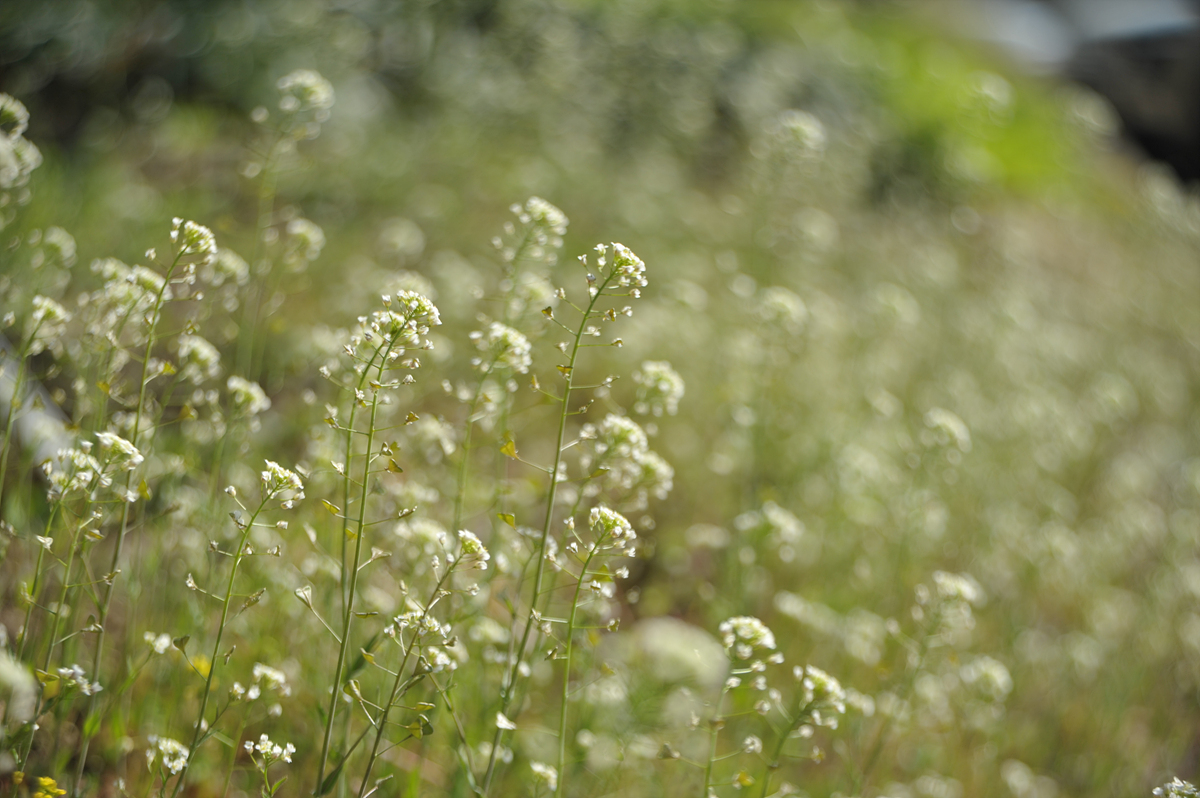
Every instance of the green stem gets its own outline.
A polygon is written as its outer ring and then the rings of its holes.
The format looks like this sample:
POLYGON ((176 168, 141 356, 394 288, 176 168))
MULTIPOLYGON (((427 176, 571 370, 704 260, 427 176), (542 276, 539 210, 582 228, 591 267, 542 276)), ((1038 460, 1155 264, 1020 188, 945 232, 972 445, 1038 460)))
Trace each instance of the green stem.
MULTIPOLYGON (((592 294, 575 333, 568 363, 564 375, 565 381, 560 410, 554 462, 550 474, 550 483, 547 491, 546 510, 538 548, 538 560, 529 612, 514 656, 501 687, 501 713, 507 713, 512 701, 520 662, 528 643, 538 610, 537 605, 542 592, 548 543, 557 493, 558 476, 561 466, 572 381, 582 338, 597 302, 617 272, 611 268, 604 281, 592 294)), ((494 734, 492 748, 484 781, 483 792, 488 795, 495 770, 496 758, 503 729, 497 728, 494 734)))
MULTIPOLYGON (((130 469, 127 473, 122 504, 121 522, 109 571, 113 576, 111 580, 107 580, 102 600, 98 609, 99 630, 91 668, 91 681, 98 681, 106 637, 107 621, 116 582, 116 576, 130 519, 132 503, 127 498, 133 487, 136 469, 130 469)), ((139 392, 130 442, 137 447, 144 413, 150 361, 167 289, 170 285, 174 272, 187 250, 179 250, 163 278, 163 283, 156 296, 154 305, 149 317, 150 321, 143 353, 139 392)), ((77 791, 82 779, 91 737, 86 734, 82 734, 75 783, 77 791)), ((95 710, 97 699, 94 694, 89 700, 84 716, 86 719, 95 710)))
POLYGON ((718 745, 718 734, 722 725, 720 710, 728 688, 723 687, 710 724, 710 747, 708 759, 705 769, 705 777, 703 790, 701 798, 708 798, 712 782, 712 773, 718 745))
POLYGON ((2 517, 8 461, 12 445, 12 434, 16 418, 16 411, 19 405, 23 404, 22 394, 26 372, 26 359, 28 355, 29 343, 37 333, 37 326, 33 331, 17 356, 17 372, 14 378, 13 387, 6 416, 4 439, 0 447, 0 517, 2 517))
POLYGON ((425 608, 420 619, 414 629, 414 633, 396 673, 388 700, 383 706, 383 711, 377 723, 376 733, 358 794, 358 798, 363 798, 366 792, 368 783, 386 727, 388 715, 397 700, 404 673, 412 653, 420 641, 424 622, 440 597, 443 586, 455 569, 456 562, 447 564, 446 570, 439 579, 425 608))
MULTIPOLYGON (((365 516, 372 458, 372 451, 381 387, 373 391, 364 462, 353 562, 347 571, 345 554, 348 525, 349 493, 356 399, 352 406, 347 432, 347 453, 344 478, 343 541, 342 577, 346 586, 343 590, 343 619, 338 659, 323 739, 316 792, 325 778, 325 771, 328 761, 337 706, 339 699, 339 690, 345 667, 353 616, 353 609, 366 522, 365 516)), ((377 371, 381 382, 384 370, 395 342, 389 339, 385 350, 383 345, 376 349, 360 377, 358 391, 366 384, 367 378, 378 357, 377 371)))
POLYGON ((766 767, 762 780, 763 784, 760 794, 760 798, 766 798, 768 792, 771 773, 778 768, 783 749, 791 734, 796 731, 802 723, 810 717, 814 705, 810 702, 802 708, 798 708, 796 715, 790 723, 786 731, 779 736, 772 756, 766 767))
POLYGON ((185 781, 190 766, 196 755, 196 750, 202 740, 204 720, 211 693, 213 679, 217 666, 223 634, 228 623, 230 606, 233 595, 234 584, 238 568, 245 555, 246 542, 257 518, 273 494, 264 494, 262 501, 246 524, 238 543, 224 596, 221 619, 217 632, 206 678, 199 711, 187 758, 180 772, 172 796, 178 795, 185 781))
POLYGON ((558 775, 556 795, 560 798, 565 794, 566 770, 566 734, 570 678, 573 652, 573 635, 580 597, 589 566, 600 549, 604 538, 603 534, 591 549, 584 563, 576 584, 566 630, 565 655, 565 666, 562 685, 558 737, 559 744, 558 759, 558 775))

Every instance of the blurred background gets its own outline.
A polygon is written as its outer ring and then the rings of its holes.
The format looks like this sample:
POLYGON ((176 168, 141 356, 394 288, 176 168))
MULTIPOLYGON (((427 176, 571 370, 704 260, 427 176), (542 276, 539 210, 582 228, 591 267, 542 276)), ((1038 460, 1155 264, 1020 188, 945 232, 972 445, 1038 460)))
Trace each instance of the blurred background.
MULTIPOLYGON (((0 5, 0 88, 29 106, 29 137, 46 157, 15 231, 58 225, 75 235, 80 265, 108 254, 134 262, 178 214, 211 225, 223 245, 249 252, 256 210, 254 190, 244 175, 255 107, 275 103, 275 80, 299 66, 321 71, 338 93, 332 119, 280 181, 281 214, 302 212, 325 229, 325 251, 275 302, 262 378, 281 415, 262 430, 267 448, 302 450, 301 389, 312 383, 312 324, 346 325, 400 268, 422 274, 437 292, 448 339, 475 323, 462 287, 495 270, 489 245, 511 204, 536 193, 571 217, 568 255, 609 239, 627 243, 648 263, 651 285, 620 360, 670 359, 689 385, 681 416, 660 422, 656 447, 676 466, 675 491, 657 511, 651 554, 636 572, 633 618, 673 615, 705 627, 743 611, 765 618, 788 648, 894 709, 901 732, 880 737, 872 719, 850 727, 844 762, 882 751, 868 794, 938 798, 1144 795, 1171 776, 1195 777, 1200 764, 1200 218, 1189 184, 1200 176, 1200 10, 1185 0, 977 0, 973 2, 801 2, 797 0, 8 0, 0 5), (914 590, 937 569, 971 572, 989 598, 970 634, 908 692, 902 691, 905 652, 888 631, 892 619, 908 623, 914 590), (981 696, 961 669, 983 655, 1005 666, 1009 684, 981 696), (777 286, 803 300, 779 311, 777 286)), ((833 765, 811 767, 813 794, 847 789, 833 765)), ((71 278, 83 287, 95 278, 79 267, 71 278)), ((238 331, 212 337, 229 350, 238 331)))

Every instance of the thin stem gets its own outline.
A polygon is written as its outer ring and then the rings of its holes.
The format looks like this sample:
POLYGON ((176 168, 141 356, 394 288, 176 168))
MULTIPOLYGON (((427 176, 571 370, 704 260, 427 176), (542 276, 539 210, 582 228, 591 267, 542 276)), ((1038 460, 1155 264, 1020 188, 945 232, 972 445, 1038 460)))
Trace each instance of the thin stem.
MULTIPOLYGON (((563 372, 565 383, 562 396, 554 458, 546 500, 546 511, 537 554, 538 558, 530 610, 504 682, 501 686, 501 713, 506 713, 512 701, 521 658, 527 646, 537 615, 537 604, 542 592, 548 543, 557 493, 558 477, 562 464, 563 448, 574 372, 582 338, 597 302, 616 273, 616 269, 611 269, 597 290, 590 292, 590 300, 576 330, 567 366, 563 372)), ((489 792, 495 770, 496 758, 503 729, 498 727, 494 735, 483 787, 484 795, 489 792)))
POLYGON ((424 622, 440 597, 443 586, 454 571, 458 560, 448 563, 444 573, 439 579, 423 612, 421 618, 416 625, 411 639, 396 673, 388 700, 384 705, 379 719, 375 737, 357 797, 364 798, 372 769, 378 755, 380 744, 386 728, 387 718, 398 697, 405 670, 412 653, 420 641, 424 622))
MULTIPOLYGON (((112 580, 107 580, 102 600, 98 608, 98 623, 99 629, 91 669, 91 681, 98 681, 106 636, 107 622, 124 542, 129 526, 132 503, 126 500, 133 487, 136 469, 130 469, 127 473, 124 492, 126 499, 122 504, 121 523, 115 544, 109 573, 113 575, 112 580)), ((175 256, 164 278, 149 317, 149 326, 143 353, 138 398, 132 430, 131 442, 136 448, 141 431, 145 405, 150 361, 167 289, 170 285, 174 272, 187 250, 182 248, 175 256)), ((81 735, 81 739, 75 783, 77 791, 82 779, 91 737, 86 733, 81 735)), ((84 717, 89 717, 96 707, 97 699, 94 694, 89 700, 84 717)))
POLYGON ((603 534, 591 549, 582 567, 575 589, 566 629, 565 656, 565 666, 562 685, 558 737, 559 744, 558 759, 558 775, 556 795, 560 798, 564 795, 566 778, 566 735, 569 689, 573 649, 573 635, 580 597, 589 566, 599 551, 604 538, 603 534))
MULTIPOLYGON (((343 510, 343 579, 349 579, 342 594, 344 607, 341 640, 338 659, 323 740, 316 792, 324 781, 339 695, 339 690, 345 667, 353 616, 353 609, 366 522, 366 509, 368 492, 370 484, 370 469, 381 387, 376 388, 372 394, 371 415, 368 427, 360 496, 360 504, 352 566, 347 571, 345 553, 348 519, 354 410, 352 406, 350 423, 347 430, 347 459, 343 484, 346 506, 343 510)), ((389 339, 385 349, 383 345, 376 349, 360 377, 358 391, 366 383, 367 377, 378 358, 377 373, 382 384, 384 370, 395 344, 394 339, 389 339)))
POLYGON ((766 798, 768 792, 771 773, 778 768, 783 749, 791 734, 806 720, 810 717, 814 704, 810 702, 798 710, 785 732, 779 735, 772 757, 768 762, 762 779, 763 783, 759 798, 766 798))
POLYGON ((217 632, 201 699, 201 704, 187 758, 180 772, 172 796, 178 795, 185 781, 188 770, 196 754, 196 750, 203 734, 204 720, 211 693, 212 682, 217 666, 222 638, 229 619, 229 610, 233 595, 234 584, 238 568, 245 555, 246 542, 257 518, 273 494, 264 494, 262 500, 242 531, 231 569, 224 598, 221 619, 217 632))
POLYGON ((26 363, 30 343, 34 338, 41 323, 39 322, 22 346, 16 357, 17 369, 6 417, 3 443, 0 447, 0 512, 2 514, 9 455, 12 448, 12 434, 16 418, 16 411, 19 405, 24 404, 22 395, 26 373, 26 363))
POLYGON ((723 724, 720 715, 721 706, 728 689, 723 687, 716 706, 713 717, 710 722, 710 747, 708 759, 705 769, 705 777, 703 790, 701 798, 709 798, 712 781, 712 774, 718 743, 718 734, 723 724))

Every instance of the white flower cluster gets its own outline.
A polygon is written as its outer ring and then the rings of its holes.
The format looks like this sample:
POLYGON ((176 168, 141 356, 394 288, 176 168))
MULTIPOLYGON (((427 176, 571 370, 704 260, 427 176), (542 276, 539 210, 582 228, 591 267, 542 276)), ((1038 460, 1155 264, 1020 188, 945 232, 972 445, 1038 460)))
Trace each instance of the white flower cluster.
POLYGON ((557 789, 558 779, 558 773, 556 768, 550 765, 535 761, 531 761, 530 765, 536 784, 544 785, 547 790, 552 792, 557 789))
POLYGON ((776 286, 763 289, 758 297, 757 314, 760 319, 769 324, 775 325, 792 334, 797 334, 803 330, 808 318, 808 310, 801 298, 789 289, 776 286))
POLYGON ((308 219, 298 217, 290 220, 286 226, 288 257, 289 262, 294 265, 299 265, 304 261, 311 262, 317 260, 326 243, 326 239, 322 228, 308 219))
POLYGON ((466 530, 459 530, 457 534, 461 548, 461 553, 459 562, 477 570, 487 570, 487 562, 491 559, 491 555, 476 535, 466 530))
POLYGON ((413 291, 401 290, 393 297, 384 297, 385 310, 374 312, 369 320, 362 319, 365 329, 364 337, 371 340, 373 334, 377 334, 393 347, 393 354, 399 356, 399 349, 428 347, 428 341, 421 338, 429 332, 430 328, 441 324, 440 315, 436 306, 426 297, 413 291))
POLYGON ((151 746, 146 750, 147 766, 152 768, 157 758, 161 757, 162 765, 172 775, 178 774, 187 764, 189 756, 188 748, 174 739, 152 735, 147 739, 151 746))
POLYGON ((177 255, 181 257, 196 258, 192 265, 213 266, 218 260, 218 250, 214 235, 209 228, 194 222, 175 217, 172 221, 171 240, 176 250, 177 255))
POLYGON ((964 453, 970 451, 972 446, 969 430, 965 423, 955 414, 942 408, 934 408, 926 413, 924 421, 926 425, 934 434, 933 443, 945 447, 952 444, 964 453))
POLYGON ((1012 690, 1013 684, 1011 676, 1007 668, 1000 662, 988 656, 979 656, 962 666, 959 670, 959 674, 964 684, 974 687, 991 701, 1000 702, 1005 700, 1012 690))
POLYGON ((641 288, 647 285, 644 262, 627 247, 622 244, 613 242, 611 246, 613 250, 613 267, 617 276, 617 284, 621 287, 631 287, 635 289, 635 297, 637 288, 641 288))
POLYGON ((61 667, 57 669, 57 674, 65 686, 78 688, 83 695, 90 696, 99 693, 103 688, 99 682, 91 682, 83 668, 79 664, 74 664, 69 667, 61 667))
POLYGON ((334 104, 334 91, 331 83, 317 72, 309 69, 297 69, 278 80, 276 85, 282 96, 279 103, 280 109, 286 113, 294 113, 310 111, 316 112, 318 121, 323 121, 328 118, 328 112, 334 104))
POLYGON ((801 685, 804 703, 812 708, 813 725, 837 728, 837 718, 822 715, 821 710, 831 710, 837 714, 845 714, 846 692, 837 679, 820 669, 808 664, 802 668, 797 665, 792 672, 801 685))
POLYGON ((722 642, 727 651, 733 653, 737 659, 748 659, 753 655, 754 649, 774 650, 776 645, 773 633, 760 619, 752 616, 736 616, 723 621, 719 626, 722 642))
POLYGON ((163 633, 156 635, 152 631, 148 631, 143 634, 143 639, 146 644, 155 654, 160 655, 165 654, 171 646, 172 640, 169 634, 163 633))
POLYGON ((227 381, 227 390, 229 391, 231 404, 238 413, 245 416, 254 416, 266 411, 271 407, 271 402, 261 387, 256 383, 237 376, 230 376, 227 381))
POLYGON ((634 409, 639 414, 649 414, 658 417, 677 414, 679 402, 685 393, 685 385, 681 376, 674 370, 668 361, 644 361, 639 370, 633 373, 634 382, 638 386, 634 409))
POLYGON ((290 695, 291 691, 286 674, 279 670, 262 663, 255 663, 252 672, 255 684, 261 685, 267 689, 278 692, 284 696, 290 695))
POLYGON ((779 119, 779 133, 784 140, 795 148, 795 153, 804 158, 819 158, 824 152, 827 140, 825 128, 818 118, 809 113, 794 109, 788 109, 781 113, 779 119))
POLYGON ((61 450, 56 454, 57 468, 54 461, 46 461, 42 466, 43 473, 50 482, 52 493, 58 496, 89 490, 94 484, 101 488, 108 488, 112 483, 112 476, 106 473, 101 463, 91 454, 92 446, 91 442, 82 442, 79 447, 61 450))
MULTIPOLYGON (((9 95, 0 93, 0 196, 7 197, 11 190, 26 187, 31 174, 42 162, 42 156, 36 146, 23 137, 27 128, 29 116, 27 110, 23 104, 9 95)), ((17 197, 18 203, 23 204, 27 199, 27 195, 17 197)))
POLYGON ((245 284, 249 278, 249 267, 245 260, 234 251, 224 247, 219 247, 217 251, 217 257, 214 262, 203 267, 199 277, 204 283, 217 287, 229 282, 238 285, 245 284))
POLYGON ((1160 787, 1156 788, 1152 791, 1152 795, 1167 798, 1200 798, 1200 791, 1195 786, 1188 782, 1175 777, 1172 781, 1160 787))
POLYGON ((33 309, 29 321, 29 340, 30 354, 38 354, 48 348, 57 353, 61 347, 61 342, 66 324, 72 319, 72 314, 56 301, 41 295, 35 295, 31 301, 33 309))
POLYGON ((531 353, 532 347, 526 336, 514 329, 498 322, 492 322, 486 331, 475 331, 470 334, 470 338, 479 350, 488 354, 487 358, 475 358, 471 362, 486 373, 495 365, 503 366, 517 373, 526 373, 532 363, 531 353))
POLYGON ((590 513, 589 522, 591 528, 609 541, 612 547, 619 550, 625 550, 635 542, 637 538, 636 533, 627 519, 621 514, 603 505, 593 507, 590 513))
POLYGON ((266 733, 263 733, 257 742, 246 740, 243 746, 253 759, 255 754, 261 755, 264 761, 260 764, 256 761, 257 766, 264 769, 274 762, 281 761, 291 764, 296 748, 290 743, 281 746, 271 741, 266 733))
POLYGON ((114 433, 108 432, 100 432, 95 434, 101 450, 109 454, 110 462, 122 470, 132 470, 143 462, 144 457, 133 444, 114 433))
POLYGON ((970 576, 966 574, 959 574, 937 571, 932 577, 938 598, 943 601, 960 601, 972 605, 978 605, 983 602, 984 594, 978 583, 970 576))
POLYGON ((104 280, 103 287, 92 296, 94 302, 108 309, 107 318, 101 322, 101 327, 115 330, 126 316, 153 308, 161 292, 163 301, 169 301, 173 296, 163 277, 141 265, 131 267, 113 257, 93 261, 90 269, 104 280))
POLYGON ((181 368, 180 375, 183 380, 196 384, 219 377, 221 370, 220 353, 210 342, 198 335, 183 333, 178 338, 178 355, 181 368))
POLYGON ((674 469, 661 457, 649 449, 647 435, 639 424, 626 416, 610 413, 599 425, 587 424, 581 429, 581 438, 587 443, 582 447, 581 464, 587 473, 603 470, 603 485, 606 489, 621 493, 632 493, 634 505, 644 507, 650 494, 663 500, 673 487, 674 469))
POLYGON ((288 492, 291 500, 304 499, 304 487, 300 476, 295 472, 284 468, 274 461, 265 460, 266 469, 260 473, 265 495, 269 497, 273 497, 284 492, 288 492))
POLYGON ((565 235, 569 220, 561 209, 535 195, 527 200, 523 209, 515 205, 512 210, 518 217, 522 224, 544 229, 559 237, 565 235))

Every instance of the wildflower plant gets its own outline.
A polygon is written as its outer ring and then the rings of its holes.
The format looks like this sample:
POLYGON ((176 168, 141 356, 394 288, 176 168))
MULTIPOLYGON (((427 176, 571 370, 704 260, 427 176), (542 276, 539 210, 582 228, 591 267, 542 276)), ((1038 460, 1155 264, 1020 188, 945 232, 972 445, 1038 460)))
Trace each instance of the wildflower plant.
MULTIPOLYGON (((214 36, 180 63, 214 87, 232 64, 293 62, 303 41, 338 80, 304 69, 253 81, 226 108, 262 89, 262 108, 228 117, 179 84, 161 122, 148 117, 152 78, 110 132, 103 113, 86 119, 77 145, 96 157, 38 160, 22 105, 0 97, 0 330, 8 342, 0 366, 0 793, 37 794, 597 795, 1049 795, 1067 788, 1145 793, 1187 763, 1188 697, 1200 684, 1200 573, 1193 534, 1200 497, 1188 341, 1194 340, 1196 209, 1149 172, 1116 192, 1071 175, 1066 151, 1041 138, 1029 89, 921 40, 887 47, 846 8, 699 9, 682 28, 652 3, 647 15, 515 0, 480 24, 413 3, 329 15, 316 8, 213 9, 214 36), (1006 190, 1035 173, 1052 178, 1053 226, 1006 190), (577 232, 604 224, 618 240, 579 255, 577 232), (121 259, 92 257, 106 235, 121 259), (239 180, 219 165, 240 152, 239 180), (245 124, 249 147, 223 139, 245 124)), ((1083 142, 1101 118, 1079 98, 1053 101, 1083 142)), ((36 73, 55 71, 52 45, 36 73)))

